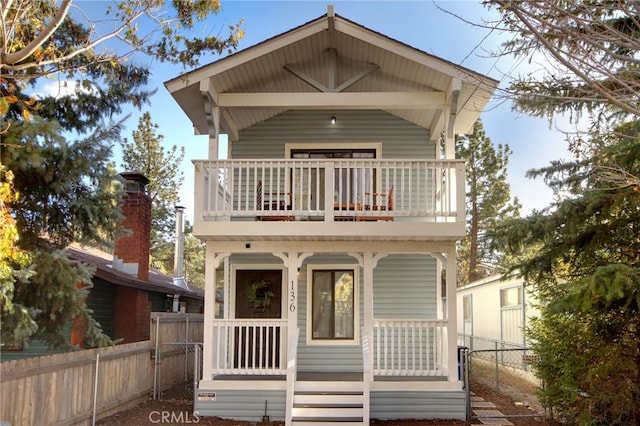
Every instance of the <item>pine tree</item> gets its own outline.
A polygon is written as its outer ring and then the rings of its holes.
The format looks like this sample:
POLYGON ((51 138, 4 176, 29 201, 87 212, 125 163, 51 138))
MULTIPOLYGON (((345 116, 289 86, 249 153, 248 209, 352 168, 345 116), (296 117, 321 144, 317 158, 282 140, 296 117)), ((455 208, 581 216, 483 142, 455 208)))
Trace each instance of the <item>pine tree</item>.
POLYGON ((590 133, 571 139, 570 148, 577 160, 568 162, 554 161, 546 168, 529 172, 530 177, 543 177, 557 195, 557 201, 546 209, 521 220, 514 220, 497 229, 494 237, 502 250, 508 250, 517 260, 513 268, 518 268, 540 300, 542 317, 529 329, 529 336, 539 357, 534 369, 545 384, 542 397, 568 424, 638 424, 640 413, 637 402, 640 398, 640 228, 640 129, 638 101, 639 78, 637 57, 640 50, 639 2, 618 1, 520 2, 493 0, 491 4, 500 6, 503 28, 515 34, 505 46, 505 53, 534 58, 544 54, 545 72, 528 74, 514 79, 510 86, 518 110, 552 119, 560 112, 580 118, 586 110, 593 119, 590 133))
MULTIPOLYGON (((184 276, 185 280, 189 286, 204 289, 205 283, 205 247, 204 243, 192 234, 193 229, 189 222, 185 220, 185 228, 184 232, 185 236, 183 267, 184 276)), ((173 240, 164 244, 156 248, 152 256, 153 266, 168 275, 172 275, 174 266, 175 256, 175 245, 173 240)))
POLYGON ((557 413, 569 424, 636 424, 640 419, 640 408, 637 403, 640 398, 640 182, 640 121, 620 124, 614 134, 593 137, 591 146, 598 149, 587 159, 565 162, 555 161, 547 168, 531 172, 534 176, 543 176, 554 189, 565 194, 563 199, 525 219, 514 220, 497 230, 498 244, 520 258, 516 265, 541 302, 541 318, 535 321, 527 333, 539 358, 535 372, 546 384, 541 394, 544 403, 555 408, 557 413), (602 178, 600 165, 617 164, 623 169, 631 171, 633 177, 623 183, 602 178), (525 256, 518 256, 522 248, 537 246, 536 251, 525 256))
POLYGON ((220 9, 218 0, 174 1, 167 8, 164 0, 123 0, 109 7, 99 18, 113 23, 113 32, 99 32, 109 25, 94 25, 86 13, 74 15, 89 20, 85 25, 69 14, 73 0, 8 0, 0 3, 0 148, 3 172, 0 176, 0 189, 10 187, 9 196, 2 196, 2 215, 11 217, 10 226, 2 227, 0 241, 9 245, 6 251, 2 246, 0 300, 1 344, 20 344, 27 338, 42 338, 52 345, 65 345, 61 330, 71 319, 78 318, 85 321, 87 345, 110 344, 83 303, 91 285, 92 269, 68 257, 65 247, 73 241, 91 245, 108 245, 114 239, 121 216, 118 206, 121 189, 111 162, 111 145, 120 140, 121 126, 117 119, 125 106, 140 107, 149 101, 154 91, 146 88, 150 69, 133 64, 134 54, 142 54, 157 60, 188 66, 196 65, 199 56, 207 52, 221 53, 236 46, 243 33, 239 26, 230 26, 229 37, 188 37, 185 32, 220 9), (33 97, 33 87, 42 76, 54 76, 75 89, 75 93, 56 97, 33 97), (127 44, 124 53, 113 50, 110 43, 117 39, 127 44), (16 257, 6 257, 5 253, 25 253, 16 257), (143 25, 137 25, 140 19, 147 19, 143 25))
POLYGON ((511 200, 510 189, 507 179, 507 168, 510 151, 509 146, 499 144, 496 148, 485 134, 482 124, 479 120, 474 126, 473 133, 468 136, 458 136, 456 143, 456 157, 467 160, 466 171, 466 182, 467 190, 466 199, 468 216, 467 221, 467 235, 458 247, 458 285, 464 285, 498 272, 501 263, 502 253, 493 249, 491 238, 486 232, 493 229, 502 221, 508 218, 519 216, 520 205, 517 199, 511 200))
POLYGON ((132 142, 125 138, 122 143, 123 153, 123 162, 121 166, 126 170, 142 172, 148 179, 147 192, 152 201, 152 221, 151 234, 152 258, 157 249, 164 245, 170 245, 175 239, 175 219, 174 208, 179 202, 179 191, 184 179, 184 174, 180 169, 185 153, 184 147, 179 148, 175 144, 165 150, 163 144, 164 136, 157 134, 158 125, 152 122, 150 112, 146 112, 140 117, 137 130, 133 131, 132 142))
POLYGON ((2 342, 20 344, 27 337, 42 338, 54 346, 64 344, 61 332, 66 323, 76 317, 83 317, 91 327, 86 328, 88 344, 110 343, 103 335, 99 326, 92 321, 85 305, 86 292, 90 289, 92 272, 88 266, 68 258, 65 247, 75 241, 91 245, 106 245, 115 237, 116 225, 122 217, 117 207, 120 191, 116 173, 111 165, 109 144, 115 140, 120 132, 117 126, 107 129, 99 128, 89 137, 71 142, 65 140, 56 121, 47 121, 35 115, 30 122, 10 121, 11 126, 4 134, 1 161, 15 176, 13 187, 18 195, 7 204, 15 221, 18 232, 17 248, 29 254, 29 265, 13 263, 12 281, 3 281, 3 293, 7 296, 2 305, 2 342))

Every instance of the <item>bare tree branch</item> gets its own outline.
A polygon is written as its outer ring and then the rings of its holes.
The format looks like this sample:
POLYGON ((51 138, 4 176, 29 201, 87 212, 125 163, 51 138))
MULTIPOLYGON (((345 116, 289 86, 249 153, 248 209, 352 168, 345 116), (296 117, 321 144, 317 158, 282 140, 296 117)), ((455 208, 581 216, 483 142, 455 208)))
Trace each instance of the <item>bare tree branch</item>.
MULTIPOLYGON (((544 21, 540 18, 523 10, 523 5, 531 4, 528 2, 516 2, 501 0, 494 0, 492 1, 515 16, 545 49, 549 53, 563 66, 574 74, 590 87, 608 103, 630 114, 640 116, 640 108, 630 102, 625 102, 621 100, 616 96, 604 85, 602 81, 595 79, 585 72, 585 60, 588 56, 573 55, 569 52, 565 52, 560 48, 552 44, 549 40, 538 28, 550 28, 551 24, 547 21, 544 21), (533 20, 538 20, 538 25, 534 25, 533 20), (576 62, 581 65, 577 66, 576 62)), ((595 22, 593 20, 586 25, 587 28, 595 22)), ((544 2, 552 7, 554 2, 544 2)), ((565 32, 565 26, 560 29, 565 32)), ((606 70, 606 68, 599 68, 599 70, 606 70)), ((562 12, 566 12, 563 8, 562 12)), ((574 14, 572 17, 576 18, 574 14)))
MULTIPOLYGON (((58 11, 52 21, 48 23, 47 27, 33 40, 25 47, 16 52, 8 53, 4 51, 0 53, 0 69, 6 64, 11 65, 23 60, 34 53, 36 49, 42 46, 51 36, 61 24, 68 12, 72 2, 72 0, 63 0, 58 11)), ((3 11, 3 15, 5 15, 5 11, 3 11)))

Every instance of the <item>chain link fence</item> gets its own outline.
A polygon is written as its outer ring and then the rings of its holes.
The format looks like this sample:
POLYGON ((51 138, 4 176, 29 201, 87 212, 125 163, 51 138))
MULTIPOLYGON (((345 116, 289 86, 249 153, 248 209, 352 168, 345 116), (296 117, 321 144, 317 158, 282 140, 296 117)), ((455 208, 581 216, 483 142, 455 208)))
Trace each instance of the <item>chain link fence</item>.
MULTIPOLYGON (((533 372, 532 363, 535 359, 534 353, 528 348, 524 346, 512 343, 479 337, 466 335, 461 335, 462 346, 468 350, 470 366, 477 365, 476 372, 476 376, 488 385, 492 386, 496 391, 500 391, 501 375, 503 380, 508 372, 509 375, 515 375, 535 383, 539 383, 533 372)), ((471 368, 472 378, 473 380, 473 368, 471 368)))
POLYGON ((159 345, 156 358, 155 367, 154 399, 163 400, 176 400, 189 401, 193 400, 201 374, 202 367, 201 363, 202 343, 183 342, 185 343, 164 343, 159 345))
POLYGON ((166 400, 194 401, 197 384, 201 377, 202 365, 202 343, 197 340, 202 340, 202 316, 190 314, 160 314, 152 316, 152 336, 155 345, 154 352, 154 370, 153 399, 166 400))
MULTIPOLYGON (((460 335, 460 341, 465 343, 459 347, 462 377, 467 395, 467 418, 471 420, 471 397, 475 383, 491 387, 496 391, 509 396, 516 401, 521 401, 525 400, 535 406, 536 411, 544 411, 543 407, 537 406, 537 392, 541 385, 534 373, 532 363, 535 359, 535 355, 529 348, 519 345, 490 339, 460 335)), ((538 417, 532 413, 531 415, 521 415, 515 417, 538 417)))

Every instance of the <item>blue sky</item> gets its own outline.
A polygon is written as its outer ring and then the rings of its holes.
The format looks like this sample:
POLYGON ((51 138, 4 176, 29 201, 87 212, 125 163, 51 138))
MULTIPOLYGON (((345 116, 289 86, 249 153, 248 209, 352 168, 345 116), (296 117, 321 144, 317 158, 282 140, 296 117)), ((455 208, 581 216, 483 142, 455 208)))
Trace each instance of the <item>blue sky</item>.
MULTIPOLYGON (((239 48, 244 49, 325 14, 328 4, 333 4, 337 14, 414 47, 499 80, 502 87, 508 82, 505 73, 526 72, 527 62, 519 63, 509 58, 495 59, 488 52, 497 50, 507 35, 474 26, 438 8, 445 9, 469 21, 482 23, 497 17, 476 1, 449 0, 397 1, 267 1, 221 0, 222 11, 198 28, 204 32, 225 32, 227 26, 244 20, 245 37, 241 40, 239 48)), ((551 128, 547 119, 533 118, 513 112, 511 102, 495 98, 481 116, 487 136, 495 143, 508 144, 513 151, 508 172, 512 196, 517 196, 523 205, 523 215, 528 214, 533 209, 542 209, 552 201, 552 194, 542 181, 524 178, 526 170, 545 166, 553 159, 568 158, 563 133, 551 128)), ((208 136, 194 136, 191 124, 163 86, 164 82, 185 72, 178 66, 163 64, 144 59, 140 63, 150 66, 153 72, 152 85, 158 89, 150 106, 145 106, 143 111, 150 111, 152 120, 159 125, 158 133, 163 135, 166 146, 175 144, 185 146, 186 154, 183 166, 185 182, 181 191, 181 204, 187 207, 186 218, 192 221, 193 207, 193 159, 206 159, 208 136)), ((130 139, 142 112, 134 110, 126 123, 125 137, 130 139)), ((83 9, 89 7, 93 10, 103 10, 109 2, 85 0, 78 3, 83 9)), ((213 56, 200 59, 202 65, 220 58, 213 56)), ((121 162, 117 151, 115 161, 119 167, 121 162)))

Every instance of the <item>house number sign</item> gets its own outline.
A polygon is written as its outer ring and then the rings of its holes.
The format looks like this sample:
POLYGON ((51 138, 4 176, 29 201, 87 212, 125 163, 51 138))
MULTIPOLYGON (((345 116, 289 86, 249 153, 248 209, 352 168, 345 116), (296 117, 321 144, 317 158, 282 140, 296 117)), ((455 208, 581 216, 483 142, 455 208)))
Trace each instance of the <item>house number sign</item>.
POLYGON ((291 286, 289 294, 289 308, 290 312, 294 312, 296 309, 296 292, 294 287, 294 283, 295 282, 291 281, 291 286))

